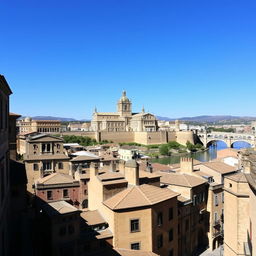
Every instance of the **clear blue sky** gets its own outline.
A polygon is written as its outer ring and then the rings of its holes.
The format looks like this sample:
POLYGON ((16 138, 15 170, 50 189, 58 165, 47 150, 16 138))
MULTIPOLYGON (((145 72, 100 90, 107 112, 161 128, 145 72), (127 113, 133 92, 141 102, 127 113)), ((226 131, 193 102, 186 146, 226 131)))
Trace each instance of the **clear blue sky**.
POLYGON ((29 0, 2 0, 0 6, 1 13, 0 18, 1 35, 0 40, 0 73, 5 76, 13 91, 11 98, 11 111, 29 116, 48 115, 81 119, 90 118, 95 105, 101 111, 116 111, 116 102, 125 88, 127 96, 132 99, 134 111, 140 111, 144 104, 146 110, 158 115, 172 117, 192 116, 205 114, 214 115, 226 114, 256 116, 256 0, 168 0, 164 1, 148 0, 45 0, 41 1, 29 0))

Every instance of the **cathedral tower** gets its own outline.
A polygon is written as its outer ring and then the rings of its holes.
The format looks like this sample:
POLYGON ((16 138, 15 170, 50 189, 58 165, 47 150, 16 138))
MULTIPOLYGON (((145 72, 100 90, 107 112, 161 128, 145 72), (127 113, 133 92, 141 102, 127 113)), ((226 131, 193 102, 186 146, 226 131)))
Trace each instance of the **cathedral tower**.
POLYGON ((126 91, 123 91, 122 96, 119 100, 117 104, 117 108, 118 112, 120 115, 121 116, 125 116, 123 117, 130 116, 132 115, 132 105, 131 101, 127 98, 126 93, 126 91))

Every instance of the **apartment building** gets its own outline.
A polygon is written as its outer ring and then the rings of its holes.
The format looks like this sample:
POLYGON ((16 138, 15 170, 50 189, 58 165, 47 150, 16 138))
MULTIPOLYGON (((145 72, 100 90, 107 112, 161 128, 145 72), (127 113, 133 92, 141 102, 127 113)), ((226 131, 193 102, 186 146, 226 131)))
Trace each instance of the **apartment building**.
MULTIPOLYGON (((113 247, 118 248, 148 251, 161 255, 178 255, 178 208, 178 202, 177 197, 179 194, 167 189, 163 189, 154 185, 146 184, 140 184, 140 180, 145 174, 140 172, 138 164, 135 160, 130 160, 125 163, 124 174, 117 172, 112 172, 100 174, 96 166, 92 166, 90 174, 90 181, 88 182, 89 198, 89 210, 93 211, 98 210, 107 222, 113 235, 113 247)), ((149 172, 149 176, 154 175, 156 179, 160 180, 160 176, 149 172)))
POLYGON ((32 118, 28 117, 16 121, 18 122, 17 123, 17 126, 20 134, 35 132, 44 133, 59 133, 61 130, 61 121, 57 120, 33 120, 32 118))
POLYGON ((39 178, 56 172, 65 174, 69 174, 70 167, 69 158, 65 153, 63 146, 63 140, 60 138, 45 134, 38 134, 40 135, 28 136, 26 139, 26 153, 24 156, 24 163, 25 163, 28 180, 28 190, 33 192, 32 186, 35 182, 35 180, 39 178))
POLYGON ((230 217, 224 219, 224 253, 228 256, 246 255, 255 256, 256 254, 256 237, 255 233, 256 227, 256 153, 255 149, 247 149, 239 151, 239 165, 241 168, 241 172, 227 177, 225 179, 225 215, 230 217))

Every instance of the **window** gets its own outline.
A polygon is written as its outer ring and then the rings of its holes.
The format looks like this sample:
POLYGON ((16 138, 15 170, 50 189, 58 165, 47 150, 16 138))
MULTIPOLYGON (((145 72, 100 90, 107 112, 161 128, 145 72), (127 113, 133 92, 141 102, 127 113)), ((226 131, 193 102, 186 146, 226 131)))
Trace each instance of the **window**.
POLYGON ((131 249, 134 250, 140 250, 140 243, 138 242, 134 243, 131 243, 131 249))
POLYGON ((224 192, 222 192, 222 203, 224 203, 224 192))
POLYGON ((63 196, 64 198, 68 198, 69 196, 68 189, 64 189, 63 192, 63 196))
POLYGON ((139 220, 140 219, 133 219, 131 220, 130 221, 130 232, 139 232, 140 231, 139 220))
POLYGON ((43 168, 44 172, 46 170, 51 170, 51 162, 43 162, 43 168))
POLYGON ((185 230, 188 231, 189 229, 189 220, 187 219, 185 223, 185 230))
POLYGON ((172 220, 173 218, 173 208, 169 208, 169 220, 172 220))
POLYGON ((60 162, 58 164, 58 169, 63 169, 63 164, 64 163, 60 162))
POLYGON ((229 185, 230 189, 232 186, 232 184, 230 182, 229 185))
POLYGON ((168 256, 173 256, 174 255, 173 250, 172 248, 171 250, 169 250, 168 256))
POLYGON ((85 199, 82 203, 82 208, 88 208, 88 199, 85 199))
POLYGON ((215 195, 215 200, 214 198, 215 206, 218 206, 218 195, 215 195))
POLYGON ((214 221, 217 222, 218 220, 218 213, 216 212, 214 212, 214 221))
POLYGON ((163 224, 163 215, 161 211, 159 214, 158 212, 157 219, 157 225, 160 226, 163 224))
POLYGON ((47 191, 47 200, 52 200, 53 199, 52 195, 52 191, 47 191))
POLYGON ((33 164, 33 169, 34 171, 38 171, 38 164, 33 164))
POLYGON ((169 241, 173 241, 173 229, 170 229, 169 232, 169 241))
POLYGON ((162 235, 158 235, 157 238, 157 245, 158 249, 162 247, 163 245, 163 235, 161 234, 162 235))

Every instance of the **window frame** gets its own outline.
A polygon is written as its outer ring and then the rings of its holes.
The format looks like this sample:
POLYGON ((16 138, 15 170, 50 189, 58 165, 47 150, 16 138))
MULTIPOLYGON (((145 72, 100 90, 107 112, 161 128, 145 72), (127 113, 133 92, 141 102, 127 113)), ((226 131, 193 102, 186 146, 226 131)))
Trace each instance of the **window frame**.
POLYGON ((139 232, 141 231, 140 224, 140 218, 132 218, 134 219, 130 219, 130 233, 134 233, 139 232), (134 221, 138 221, 138 228, 137 229, 133 229, 133 225, 136 225, 132 223, 134 221))

